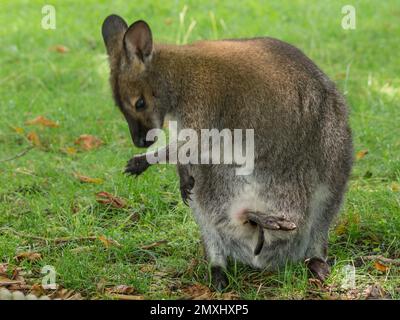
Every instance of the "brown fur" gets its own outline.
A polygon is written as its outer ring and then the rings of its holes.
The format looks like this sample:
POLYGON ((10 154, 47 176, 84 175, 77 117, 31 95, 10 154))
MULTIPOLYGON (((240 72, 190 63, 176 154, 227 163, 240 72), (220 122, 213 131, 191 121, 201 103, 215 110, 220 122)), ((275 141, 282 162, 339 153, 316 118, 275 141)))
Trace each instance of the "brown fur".
POLYGON ((315 257, 319 262, 325 259, 329 226, 341 205, 352 163, 352 141, 345 101, 325 74, 299 50, 284 42, 270 38, 212 41, 203 41, 183 46, 153 44, 150 29, 145 22, 139 21, 128 28, 121 18, 112 15, 103 24, 103 34, 110 57, 111 73, 111 84, 116 102, 127 119, 134 143, 142 147, 148 129, 161 127, 167 113, 177 120, 181 128, 204 129, 255 129, 255 170, 250 177, 234 176, 232 166, 216 165, 190 165, 190 173, 194 178, 194 200, 190 203, 200 227, 209 260, 213 266, 224 268, 228 255, 256 267, 280 267, 286 262, 315 257), (255 259, 251 246, 257 242, 257 229, 250 224, 237 226, 228 212, 238 209, 240 205, 248 203, 246 210, 259 212, 258 208, 253 208, 259 201, 269 216, 286 216, 298 227, 293 231, 268 230, 265 234, 267 243, 255 259), (139 97, 145 97, 147 110, 136 111, 134 105, 139 97))

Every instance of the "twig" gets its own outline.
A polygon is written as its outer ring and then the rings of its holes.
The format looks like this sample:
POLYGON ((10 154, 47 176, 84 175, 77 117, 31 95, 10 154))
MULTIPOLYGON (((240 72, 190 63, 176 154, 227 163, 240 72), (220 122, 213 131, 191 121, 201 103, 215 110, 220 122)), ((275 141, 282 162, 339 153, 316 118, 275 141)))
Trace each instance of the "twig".
POLYGON ((0 159, 0 163, 3 162, 11 161, 23 156, 29 152, 29 151, 33 149, 33 146, 31 146, 27 148, 21 152, 16 155, 9 158, 4 159, 0 159))
POLYGON ((159 245, 168 243, 168 241, 166 240, 159 240, 161 241, 157 241, 148 245, 141 246, 140 249, 146 250, 159 246, 159 245))
POLYGON ((109 296, 117 300, 144 300, 144 296, 138 295, 133 295, 115 294, 110 294, 109 296))
POLYGON ((54 239, 37 236, 34 235, 21 233, 11 228, 7 227, 2 227, 4 228, 0 228, 0 232, 4 231, 12 233, 17 236, 30 239, 35 240, 42 242, 48 243, 50 242, 56 244, 61 244, 69 242, 91 241, 97 240, 98 238, 97 236, 75 237, 68 237, 52 238, 54 239))
POLYGON ((400 266, 400 259, 393 259, 387 258, 381 255, 372 255, 370 256, 364 256, 360 258, 363 260, 370 260, 374 261, 378 260, 384 264, 390 264, 398 266, 400 266))

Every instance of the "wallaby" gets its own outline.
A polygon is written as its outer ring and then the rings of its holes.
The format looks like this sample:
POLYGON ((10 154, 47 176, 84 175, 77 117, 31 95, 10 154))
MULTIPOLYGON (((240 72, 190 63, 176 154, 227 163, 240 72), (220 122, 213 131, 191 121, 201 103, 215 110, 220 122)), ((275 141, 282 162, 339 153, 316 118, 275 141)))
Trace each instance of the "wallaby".
MULTIPOLYGON (((147 148, 151 143, 146 140, 146 133, 153 128, 161 128, 167 114, 178 122, 179 128, 191 128, 198 131, 204 128, 254 129, 254 169, 251 175, 235 175, 234 166, 221 164, 178 166, 183 197, 190 205, 200 229, 207 258, 209 262, 213 284, 219 290, 229 285, 225 271, 229 257, 254 267, 273 270, 285 266, 286 262, 305 261, 312 273, 323 281, 329 273, 329 266, 326 261, 327 255, 328 230, 341 205, 352 166, 352 140, 345 100, 325 74, 297 48, 273 38, 262 38, 198 42, 182 46, 153 43, 152 33, 146 21, 137 21, 130 26, 119 16, 111 15, 103 23, 102 32, 109 57, 111 72, 110 81, 115 101, 127 120, 134 145, 147 148)), ((132 158, 127 167, 127 173, 140 174, 148 167, 141 156, 132 158)))

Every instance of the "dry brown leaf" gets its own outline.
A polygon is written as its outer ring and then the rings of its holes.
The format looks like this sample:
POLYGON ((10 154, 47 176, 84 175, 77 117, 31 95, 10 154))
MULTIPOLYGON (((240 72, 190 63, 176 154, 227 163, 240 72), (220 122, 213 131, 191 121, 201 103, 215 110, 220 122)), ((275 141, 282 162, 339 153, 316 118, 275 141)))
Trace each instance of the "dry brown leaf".
POLYGON ((54 128, 59 127, 59 124, 40 115, 33 119, 25 122, 26 125, 41 125, 41 126, 54 128))
POLYGON ((222 293, 221 296, 222 299, 225 300, 238 300, 240 298, 238 294, 232 291, 230 292, 222 293))
POLYGON ((135 288, 131 286, 123 285, 113 286, 115 287, 106 288, 105 291, 109 294, 117 294, 130 295, 135 292, 135 288))
POLYGON ((23 260, 26 260, 31 262, 35 262, 42 259, 42 257, 40 253, 36 252, 21 252, 23 253, 19 253, 16 257, 15 255, 15 259, 19 262, 23 260))
POLYGON ((30 291, 31 291, 31 293, 37 296, 41 296, 46 294, 46 292, 42 285, 38 283, 34 283, 36 284, 33 284, 30 291))
POLYGON ((60 150, 66 154, 70 155, 74 155, 76 154, 78 150, 76 148, 72 147, 67 147, 63 148, 60 150))
POLYGON ((369 152, 367 149, 363 149, 365 150, 362 150, 358 152, 357 151, 356 158, 358 160, 359 160, 365 157, 369 152))
POLYGON ((36 133, 37 132, 32 131, 27 134, 27 138, 33 145, 38 147, 42 145, 41 144, 39 137, 36 133))
POLYGON ((126 201, 123 199, 115 196, 107 192, 101 191, 103 192, 100 192, 96 193, 97 202, 103 204, 112 206, 112 207, 120 209, 126 207, 126 201))
POLYGON ((19 134, 24 134, 25 131, 24 128, 19 127, 15 127, 13 128, 16 133, 19 134))
POLYGON ((113 245, 116 246, 121 246, 117 241, 110 238, 105 237, 107 236, 101 235, 98 237, 99 241, 101 241, 103 243, 106 248, 108 248, 113 245))
POLYGON ((75 140, 75 144, 77 145, 84 150, 88 151, 98 147, 103 144, 103 141, 100 139, 92 135, 84 134, 79 137, 79 138, 75 140))
POLYGON ((400 190, 400 184, 395 182, 394 181, 391 185, 391 190, 394 192, 399 192, 400 190))
POLYGON ((67 53, 71 50, 69 48, 63 45, 56 45, 51 47, 50 46, 49 51, 52 51, 60 53, 67 53))
POLYGON ((214 295, 210 289, 206 286, 199 284, 194 284, 194 285, 186 287, 187 288, 182 289, 183 293, 190 298, 194 300, 209 300, 214 298, 214 295))
POLYGON ((390 268, 380 262, 379 261, 375 261, 374 264, 375 269, 382 272, 385 272, 390 268))
POLYGON ((0 263, 0 275, 8 273, 7 272, 8 268, 8 264, 6 263, 0 263))
POLYGON ((79 174, 80 173, 74 173, 75 178, 76 178, 81 182, 86 183, 90 183, 99 184, 103 183, 103 180, 99 178, 93 178, 79 174))
POLYGON ((378 284, 374 284, 374 285, 369 286, 364 292, 366 299, 372 299, 370 300, 377 299, 381 299, 385 297, 385 293, 382 287, 378 284))

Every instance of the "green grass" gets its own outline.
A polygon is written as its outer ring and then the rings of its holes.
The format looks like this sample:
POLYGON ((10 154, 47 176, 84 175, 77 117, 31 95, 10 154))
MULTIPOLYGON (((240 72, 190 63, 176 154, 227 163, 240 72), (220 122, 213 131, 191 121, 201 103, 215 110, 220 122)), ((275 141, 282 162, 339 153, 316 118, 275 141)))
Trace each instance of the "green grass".
MULTIPOLYGON (((346 291, 338 292, 343 280, 343 265, 356 265, 356 290, 360 295, 367 286, 378 282, 393 298, 400 298, 399 268, 392 265, 386 274, 376 270, 372 262, 358 263, 361 256, 379 254, 392 258, 400 258, 400 202, 398 186, 400 182, 400 65, 398 61, 400 25, 398 1, 353 1, 357 14, 357 30, 342 30, 341 25, 341 7, 348 3, 340 1, 250 1, 242 2, 202 1, 52 1, 57 11, 57 28, 54 32, 41 29, 41 7, 48 1, 10 1, 0 0, 0 160, 17 154, 30 145, 25 135, 34 130, 41 138, 42 146, 13 161, 0 162, 0 244, 0 262, 18 263, 12 258, 20 251, 39 251, 44 258, 36 263, 22 262, 22 267, 33 272, 39 283, 41 266, 52 265, 57 271, 57 282, 64 287, 78 291, 88 298, 106 298, 98 288, 99 283, 132 285, 147 298, 177 298, 182 296, 181 289, 199 282, 206 285, 207 268, 202 256, 199 233, 190 211, 181 201, 174 166, 153 167, 137 179, 126 178, 122 173, 126 161, 138 150, 133 148, 126 125, 112 100, 108 80, 108 67, 100 31, 103 20, 109 13, 118 13, 131 22, 141 18, 150 22, 156 40, 176 43, 179 33, 181 41, 192 19, 197 22, 188 40, 262 36, 268 34, 298 46, 334 80, 349 102, 356 151, 367 149, 369 153, 355 164, 345 204, 330 237, 330 257, 335 263, 328 284, 334 291, 333 297, 346 297, 346 291), (50 238, 104 235, 117 241, 121 246, 106 247, 99 241, 48 245, 6 231, 5 227, 27 234, 50 238), (105 145, 92 151, 69 155, 62 152, 62 148, 74 146, 74 140, 82 134, 91 134, 101 138, 105 145), (106 191, 128 200, 128 209, 113 209, 96 203, 95 192, 106 191), (60 127, 41 129, 24 123, 40 114, 59 122, 60 127), (73 175, 74 171, 104 180, 103 184, 81 184, 73 175), (144 251, 141 246, 166 238, 168 243, 144 251), (67 46, 71 50, 64 54, 47 50, 57 44, 67 46), (179 14, 186 3, 188 7, 184 27, 179 24, 179 14), (14 127, 24 128, 24 133, 16 133, 14 127), (139 215, 136 222, 129 219, 132 214, 139 215)), ((245 299, 276 299, 329 298, 329 293, 309 285, 305 268, 301 265, 291 265, 277 273, 260 272, 234 263, 229 269, 230 291, 245 299)))

